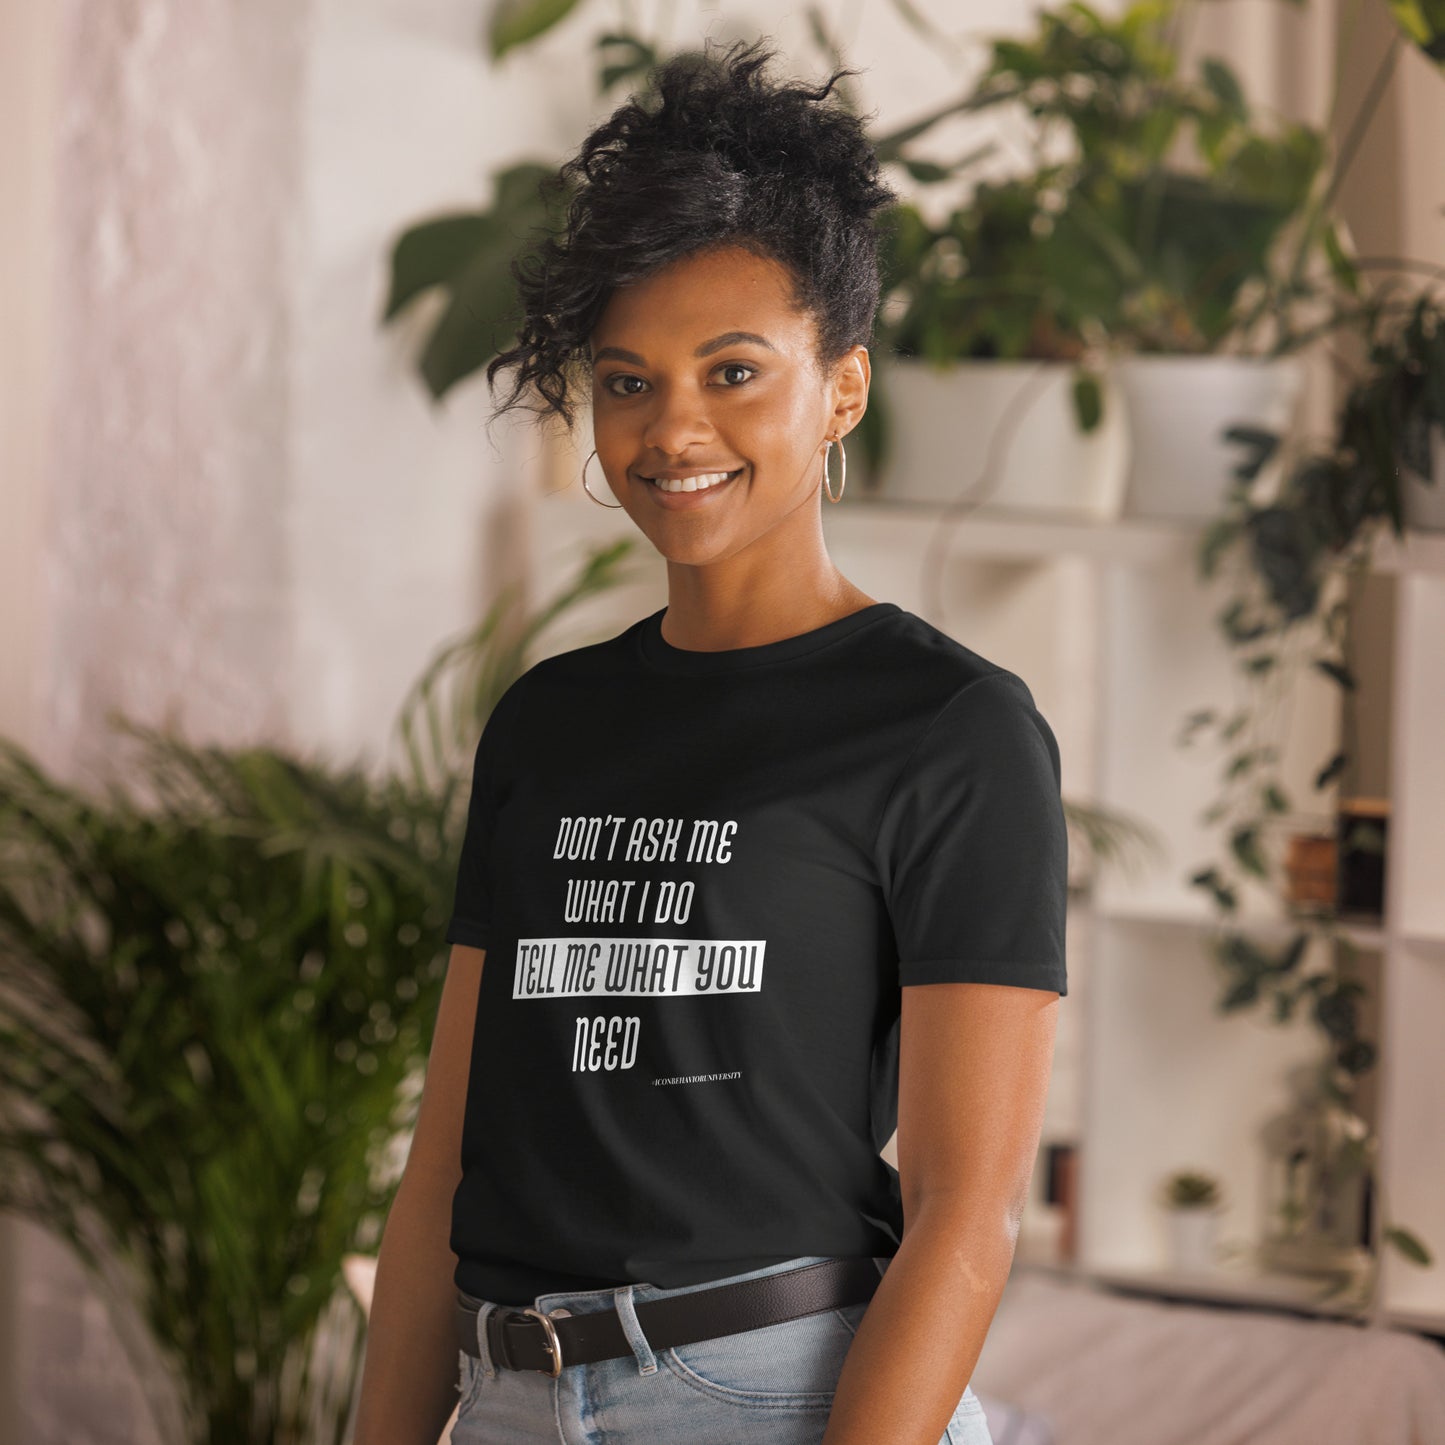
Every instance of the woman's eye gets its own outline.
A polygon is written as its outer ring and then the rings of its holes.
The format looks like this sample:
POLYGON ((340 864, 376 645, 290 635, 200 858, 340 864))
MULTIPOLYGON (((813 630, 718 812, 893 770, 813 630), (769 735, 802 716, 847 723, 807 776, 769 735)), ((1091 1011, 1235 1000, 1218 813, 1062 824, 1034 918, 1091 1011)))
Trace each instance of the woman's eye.
POLYGON ((750 374, 755 374, 757 369, 746 364, 740 363, 726 363, 718 369, 724 372, 741 370, 750 374))
POLYGON ((615 395, 630 396, 638 394, 634 391, 619 391, 613 384, 619 381, 638 381, 642 379, 630 374, 619 374, 608 379, 604 384, 605 389, 615 395))

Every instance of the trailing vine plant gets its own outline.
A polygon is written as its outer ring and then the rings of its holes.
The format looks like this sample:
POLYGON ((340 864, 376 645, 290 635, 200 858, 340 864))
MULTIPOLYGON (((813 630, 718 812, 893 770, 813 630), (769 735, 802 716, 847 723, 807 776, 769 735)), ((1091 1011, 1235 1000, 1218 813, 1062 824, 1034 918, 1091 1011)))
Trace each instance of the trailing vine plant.
MULTIPOLYGON (((1329 445, 1296 448, 1275 496, 1263 501, 1253 495, 1261 472, 1283 445, 1277 432, 1235 427, 1225 434, 1244 449, 1224 511, 1201 538, 1197 559, 1200 578, 1213 580, 1229 565, 1236 584, 1216 621, 1237 659, 1249 703, 1224 716, 1210 707, 1189 714, 1179 741, 1187 744, 1211 726, 1230 753, 1224 769, 1222 794, 1203 816, 1226 833, 1227 857, 1191 873, 1189 884, 1205 892, 1222 922, 1210 945, 1228 980, 1220 1006, 1227 1013, 1266 1004, 1275 1022, 1285 1023, 1303 1008, 1328 1042, 1323 1081, 1327 1095, 1345 1104, 1377 1060, 1376 1044, 1360 1034, 1358 1012, 1365 986, 1334 967, 1309 972, 1310 941, 1319 940, 1327 957, 1353 960, 1356 947, 1334 911, 1295 916, 1296 927, 1286 942, 1275 947, 1238 925, 1241 891, 1251 881, 1275 886, 1276 865, 1264 843, 1266 832, 1293 804, 1280 776, 1277 713, 1306 665, 1348 693, 1358 686, 1349 662, 1350 584, 1366 569, 1387 524, 1398 540, 1404 533, 1400 477, 1405 469, 1435 485, 1431 439, 1445 424, 1445 306, 1428 290, 1401 305, 1387 288, 1362 306, 1360 327, 1368 348, 1366 363, 1345 397, 1329 445)), ((1381 1236, 1414 1264, 1430 1265, 1431 1253, 1411 1231, 1391 1222, 1381 1236)), ((1327 789, 1351 759, 1343 746, 1322 762, 1312 779, 1315 792, 1327 789)), ((1357 1141, 1355 1165, 1367 1168, 1373 1139, 1357 1141)))

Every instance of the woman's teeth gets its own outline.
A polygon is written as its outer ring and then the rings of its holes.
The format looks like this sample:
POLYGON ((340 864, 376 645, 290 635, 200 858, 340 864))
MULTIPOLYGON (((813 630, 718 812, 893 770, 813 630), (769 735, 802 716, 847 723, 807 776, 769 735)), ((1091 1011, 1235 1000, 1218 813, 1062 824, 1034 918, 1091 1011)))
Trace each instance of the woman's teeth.
POLYGON ((668 492, 676 492, 701 490, 728 480, 737 473, 717 472, 679 479, 647 478, 652 484, 668 492))

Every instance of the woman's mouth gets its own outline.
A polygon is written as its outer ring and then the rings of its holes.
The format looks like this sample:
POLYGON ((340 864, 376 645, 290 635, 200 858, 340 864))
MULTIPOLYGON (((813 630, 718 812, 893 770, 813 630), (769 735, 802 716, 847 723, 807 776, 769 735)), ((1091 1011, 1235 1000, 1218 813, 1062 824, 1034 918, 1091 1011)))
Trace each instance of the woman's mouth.
POLYGON ((721 490, 743 473, 744 467, 731 472, 718 471, 694 474, 681 478, 659 478, 641 477, 649 489, 658 499, 673 505, 686 504, 693 499, 701 500, 703 496, 721 490))

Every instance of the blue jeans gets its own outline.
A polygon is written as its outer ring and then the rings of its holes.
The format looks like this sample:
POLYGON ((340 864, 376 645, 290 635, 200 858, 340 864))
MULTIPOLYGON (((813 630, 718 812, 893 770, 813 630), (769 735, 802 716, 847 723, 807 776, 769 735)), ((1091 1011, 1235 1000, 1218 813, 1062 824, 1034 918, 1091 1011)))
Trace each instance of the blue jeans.
MULTIPOLYGON (((497 1304, 479 1300, 478 1337, 482 1358, 459 1350, 461 1399, 451 1439, 455 1445, 592 1445, 603 1440, 609 1445, 816 1445, 824 1436, 838 1377, 866 1304, 828 1310, 765 1327, 690 1344, 653 1349, 638 1324, 634 1304, 822 1262, 828 1256, 805 1256, 704 1284, 664 1289, 646 1283, 537 1297, 535 1308, 577 1314, 616 1307, 633 1350, 629 1356, 565 1367, 556 1379, 536 1370, 514 1371, 493 1364, 488 1351, 485 1321, 497 1304)), ((993 1445, 982 1407, 971 1388, 966 1389, 938 1445, 993 1445)), ((889 1261, 877 1260, 881 1275, 889 1261)))

